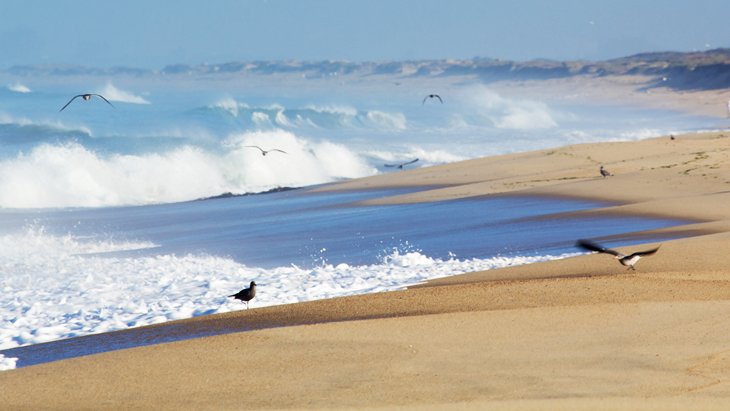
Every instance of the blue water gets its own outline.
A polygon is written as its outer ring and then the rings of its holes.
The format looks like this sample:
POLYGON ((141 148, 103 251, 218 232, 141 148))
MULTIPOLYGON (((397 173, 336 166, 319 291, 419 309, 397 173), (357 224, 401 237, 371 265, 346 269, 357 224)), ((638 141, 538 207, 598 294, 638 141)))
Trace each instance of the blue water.
POLYGON ((90 207, 171 203, 218 195, 227 192, 238 194, 264 191, 279 187, 301 187, 390 171, 383 164, 419 159, 414 168, 470 158, 594 141, 631 140, 709 127, 711 120, 673 112, 606 105, 573 105, 541 99, 516 98, 495 93, 486 85, 457 78, 411 80, 363 77, 335 83, 326 80, 286 79, 262 77, 245 81, 229 77, 194 79, 160 75, 152 78, 64 77, 5 79, 6 84, 22 83, 32 91, 23 93, 0 89, 0 208, 90 207), (100 92, 113 102, 114 109, 97 97, 85 102, 80 97, 59 113, 70 97, 81 92, 100 92), (422 102, 422 90, 436 88, 444 98, 444 103, 422 102), (265 157, 249 145, 283 149, 288 155, 273 153, 265 157))
POLYGON ((572 106, 543 99, 529 99, 497 94, 486 85, 461 78, 408 78, 387 76, 307 80, 296 76, 262 76, 243 79, 224 76, 53 76, 0 78, 0 290, 0 349, 4 349, 242 308, 228 297, 254 278, 263 287, 253 304, 260 306, 398 288, 434 277, 570 255, 575 239, 611 237, 613 246, 641 241, 631 233, 682 223, 671 220, 625 217, 570 217, 563 213, 599 207, 601 203, 515 196, 501 196, 393 206, 362 206, 358 201, 398 193, 392 190, 314 193, 308 187, 392 171, 383 164, 420 159, 408 169, 478 157, 586 142, 630 140, 707 127, 708 119, 669 112, 595 104, 572 106), (75 101, 60 113, 59 109, 76 93, 103 93, 115 107, 95 98, 75 101), (438 91, 445 103, 422 102, 423 94, 438 91), (264 156, 250 145, 285 150, 264 156), (289 187, 299 188, 266 194, 237 196, 289 187), (225 193, 235 196, 202 200, 225 193), (19 83, 31 92, 17 92, 19 83))
MULTIPOLYGON (((467 267, 480 268, 478 261, 498 257, 518 263, 528 256, 561 256, 576 252, 574 245, 576 238, 603 238, 605 244, 634 244, 647 239, 636 235, 643 231, 684 223, 676 220, 623 216, 593 216, 589 218, 569 213, 609 205, 598 202, 522 196, 499 196, 405 205, 371 206, 359 204, 361 200, 402 193, 408 190, 381 190, 317 193, 303 189, 251 196, 223 198, 155 206, 106 208, 90 210, 73 209, 0 213, 0 228, 13 231, 18 220, 43 225, 45 237, 72 231, 75 236, 96 241, 111 237, 118 241, 140 239, 151 240, 157 246, 140 250, 91 253, 84 258, 100 257, 138 270, 130 261, 185 253, 225 255, 235 260, 263 268, 256 278, 262 298, 276 289, 285 294, 301 293, 300 284, 277 284, 278 277, 268 277, 265 272, 290 264, 298 266, 290 275, 314 275, 319 267, 328 266, 328 280, 336 281, 338 272, 348 273, 349 264, 359 266, 358 273, 392 270, 386 262, 388 255, 414 254, 443 261, 443 265, 472 261, 467 267), (344 270, 331 265, 348 265, 344 270)), ((32 344, 0 351, 0 355, 18 359, 16 366, 21 367, 102 352, 250 329, 244 324, 236 324, 226 330, 203 324, 186 328, 172 323, 168 326, 149 330, 142 328, 128 334, 109 334, 88 338, 64 339, 46 344, 32 344)), ((204 288, 173 290, 165 286, 161 292, 171 294, 175 300, 190 299, 194 291, 207 292, 204 288)), ((134 302, 136 311, 144 298, 135 293, 142 287, 133 286, 125 300, 134 302)), ((183 263, 183 270, 192 269, 203 260, 183 263)), ((672 235, 656 236, 652 240, 672 239, 672 235)), ((62 285, 61 289, 70 294, 78 292, 62 285)), ((64 318, 71 321, 77 314, 65 313, 64 318)), ((164 295, 155 294, 150 305, 164 295)), ((122 269, 114 275, 127 276, 122 269)), ((43 298, 38 291, 32 298, 43 298)), ((424 270, 423 264, 412 269, 424 270)))

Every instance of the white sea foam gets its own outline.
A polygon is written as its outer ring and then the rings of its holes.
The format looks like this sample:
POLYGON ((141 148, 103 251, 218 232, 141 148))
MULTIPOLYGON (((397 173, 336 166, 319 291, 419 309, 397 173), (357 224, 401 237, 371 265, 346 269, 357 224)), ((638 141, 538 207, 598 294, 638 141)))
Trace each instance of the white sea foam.
POLYGON ((276 104, 265 106, 253 107, 229 97, 217 101, 211 108, 223 110, 234 117, 241 117, 245 112, 249 115, 254 125, 264 128, 278 127, 288 129, 293 129, 305 127, 330 129, 345 128, 351 128, 357 125, 382 130, 393 130, 402 131, 407 129, 408 123, 406 116, 399 112, 388 112, 380 110, 359 111, 354 107, 343 105, 317 105, 309 104, 302 107, 287 107, 276 104))
MULTIPOLYGON (((104 254, 113 251, 154 247, 149 242, 117 242, 113 240, 50 235, 36 227, 30 227, 18 233, 0 236, 0 350, 76 336, 122 329, 201 315, 243 309, 241 302, 227 298, 255 279, 259 287, 256 299, 251 304, 258 307, 355 294, 393 290, 434 278, 461 273, 540 261, 568 256, 512 257, 498 257, 487 259, 435 259, 416 251, 402 252, 396 249, 388 251, 379 264, 358 266, 324 264, 311 270, 292 266, 267 269, 247 266, 230 259, 207 255, 174 255, 166 254, 142 257, 122 257, 104 254)), ((14 362, 10 359, 2 359, 8 367, 14 362)))
POLYGON ((13 125, 21 127, 34 127, 45 128, 52 132, 77 132, 88 136, 92 136, 91 129, 83 125, 68 125, 67 123, 56 120, 34 120, 24 117, 15 116, 0 112, 0 124, 5 125, 13 125))
POLYGON ((124 90, 118 88, 111 83, 107 83, 104 88, 103 88, 98 92, 109 100, 133 104, 150 104, 150 102, 143 97, 124 90))
POLYGON ((1 353, 0 355, 0 371, 11 370, 16 368, 17 358, 9 357, 4 357, 1 353))
POLYGON ((21 83, 15 82, 16 83, 9 84, 7 87, 8 90, 13 92, 20 93, 30 93, 31 89, 21 83))
POLYGON ((409 146, 396 151, 373 150, 365 152, 366 155, 374 159, 379 163, 384 163, 391 164, 418 158, 419 162, 412 165, 411 168, 417 168, 465 160, 465 157, 450 153, 444 150, 430 150, 416 146, 409 146))
POLYGON ((365 160, 344 146, 325 141, 309 141, 282 130, 273 130, 232 135, 223 144, 224 153, 214 152, 191 146, 181 146, 166 152, 135 155, 103 155, 75 143, 38 145, 29 153, 0 161, 0 206, 15 208, 36 208, 77 206, 92 207, 176 202, 217 195, 226 192, 240 193, 261 191, 282 186, 303 186, 375 174, 377 170, 367 164, 365 160), (257 150, 243 146, 256 145, 267 148, 279 148, 289 154, 273 153, 265 157, 257 150))
POLYGON ((384 129, 403 130, 407 129, 407 118, 401 113, 392 113, 374 110, 370 110, 363 117, 363 121, 366 125, 378 128, 384 129))
POLYGON ((305 105, 305 108, 316 112, 324 113, 339 114, 350 117, 354 117, 359 113, 354 107, 341 105, 323 105, 325 106, 311 105, 305 105))
MULTIPOLYGON (((239 108, 240 104, 233 98, 228 97, 218 101, 218 102, 213 105, 213 107, 222 109, 230 113, 232 116, 237 117, 239 113, 239 108)), ((244 109, 248 106, 243 105, 244 109)))
POLYGON ((327 141, 317 142, 299 138, 291 132, 280 130, 258 131, 232 135, 223 143, 230 149, 224 161, 228 168, 225 174, 242 186, 262 189, 278 186, 305 186, 345 178, 355 178, 375 174, 376 170, 362 158, 344 146, 327 141), (288 154, 274 152, 262 157, 260 150, 245 147, 253 145, 268 149, 276 148, 284 151, 288 154))
POLYGON ((20 126, 26 126, 34 124, 30 119, 21 117, 17 117, 9 115, 5 113, 0 113, 0 124, 12 124, 20 126))
MULTIPOLYGON (((476 115, 488 120, 497 128, 515 130, 533 130, 554 128, 558 126, 555 116, 547 104, 535 100, 507 98, 482 85, 477 85, 460 90, 459 99, 463 100, 469 110, 473 110, 476 115)), ((454 118, 451 123, 458 124, 462 121, 454 118)))
POLYGON ((641 129, 627 131, 619 133, 619 137, 616 139, 621 141, 632 140, 639 140, 663 136, 671 133, 665 130, 653 129, 649 129, 643 128, 641 129))

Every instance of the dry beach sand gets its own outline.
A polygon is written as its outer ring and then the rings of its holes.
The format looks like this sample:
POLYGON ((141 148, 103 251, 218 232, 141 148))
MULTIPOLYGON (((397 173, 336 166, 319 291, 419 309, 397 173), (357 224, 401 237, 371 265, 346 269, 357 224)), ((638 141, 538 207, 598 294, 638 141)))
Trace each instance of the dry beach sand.
MULTIPOLYGON (((489 410, 605 410, 726 410, 730 403, 730 132, 714 132, 632 142, 588 144, 480 159, 345 182, 325 189, 342 189, 390 186, 425 186, 438 188, 376 201, 381 202, 435 201, 468 196, 505 193, 583 197, 615 201, 617 205, 583 213, 632 213, 693 219, 693 223, 668 229, 691 237, 663 243, 657 255, 643 259, 631 273, 608 256, 592 254, 561 260, 445 278, 406 290, 257 309, 181 321, 181 327, 224 327, 243 323, 259 330, 130 349, 44 364, 0 373, 0 409, 318 409, 489 410), (600 163, 616 175, 608 178, 597 176, 600 163)), ((623 249, 644 249, 646 245, 623 249)))

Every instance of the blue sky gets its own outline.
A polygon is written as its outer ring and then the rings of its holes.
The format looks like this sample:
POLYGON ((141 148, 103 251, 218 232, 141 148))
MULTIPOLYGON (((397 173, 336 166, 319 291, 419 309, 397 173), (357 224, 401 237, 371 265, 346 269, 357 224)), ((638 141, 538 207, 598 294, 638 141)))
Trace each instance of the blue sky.
POLYGON ((51 63, 78 64, 103 67, 117 65, 156 68, 175 63, 191 64, 251 60, 402 60, 407 59, 488 57, 513 60, 527 60, 536 58, 601 60, 648 51, 688 51, 730 46, 730 0, 671 0, 660 2, 653 0, 502 0, 166 0, 3 0, 0 7, 0 65, 51 63))

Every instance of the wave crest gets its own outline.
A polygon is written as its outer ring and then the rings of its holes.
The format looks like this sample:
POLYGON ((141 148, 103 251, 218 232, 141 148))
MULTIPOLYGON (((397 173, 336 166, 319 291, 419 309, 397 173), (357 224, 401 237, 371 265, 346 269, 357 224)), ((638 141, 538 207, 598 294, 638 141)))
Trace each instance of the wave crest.
POLYGON ((23 94, 32 92, 31 91, 31 89, 20 83, 17 82, 7 85, 7 89, 10 91, 18 93, 23 93, 23 94))
POLYGON ((111 83, 107 83, 104 88, 100 90, 99 94, 104 95, 108 100, 126 103, 135 104, 151 104, 150 102, 141 96, 132 93, 127 91, 122 90, 116 87, 111 83))
MULTIPOLYGON (((553 128, 559 126, 553 114, 548 105, 542 102, 533 100, 520 100, 504 97, 482 85, 478 85, 462 90, 463 97, 467 102, 469 111, 473 110, 475 115, 486 119, 499 129, 522 130, 536 130, 553 128)), ((456 124, 464 119, 455 119, 456 124)))
POLYGON ((206 108, 206 109, 221 112, 243 122, 249 121, 255 126, 262 128, 283 128, 287 129, 306 128, 311 128, 335 130, 343 128, 365 127, 383 130, 392 130, 401 131, 407 129, 407 119, 403 113, 374 110, 360 111, 352 107, 333 105, 325 106, 307 105, 297 108, 288 108, 278 105, 260 106, 254 107, 231 98, 225 98, 206 108))
POLYGON ((286 131, 276 130, 235 135, 223 142, 222 153, 186 145, 165 152, 131 155, 114 154, 106 155, 96 152, 74 142, 62 144, 40 144, 27 154, 20 153, 14 158, 0 160, 0 206, 13 208, 90 207, 178 202, 218 195, 225 192, 240 193, 263 191, 281 186, 304 186, 375 174, 376 170, 363 159, 344 146, 327 141, 308 141, 286 131), (262 156, 260 152, 245 145, 280 148, 289 154, 262 156))

